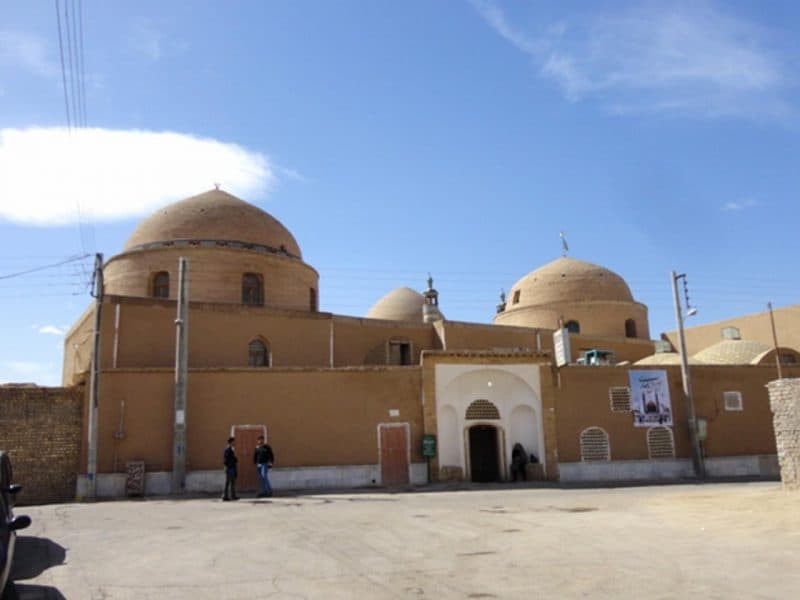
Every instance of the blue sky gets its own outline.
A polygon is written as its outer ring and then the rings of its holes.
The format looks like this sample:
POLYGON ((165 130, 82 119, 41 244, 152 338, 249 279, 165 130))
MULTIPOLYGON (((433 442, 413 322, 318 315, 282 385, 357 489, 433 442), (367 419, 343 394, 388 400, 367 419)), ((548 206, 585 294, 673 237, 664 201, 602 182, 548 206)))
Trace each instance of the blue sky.
MULTIPOLYGON (((604 265, 625 277, 637 299, 649 306, 652 337, 675 327, 669 271, 687 272, 696 324, 798 302, 798 209, 800 129, 797 82, 799 6, 791 2, 387 2, 104 2, 82 1, 86 128, 68 133, 54 2, 6 2, 0 24, 0 249, 0 380, 56 384, 60 377, 64 332, 91 302, 87 287, 90 259, 14 277, 7 276, 97 250, 109 257, 119 251, 139 220, 163 204, 212 188, 213 182, 272 213, 295 234, 307 262, 319 270, 321 310, 361 316, 386 292, 403 284, 421 290, 430 270, 448 319, 490 322, 500 289, 560 255, 559 231, 566 231, 571 256, 604 265)), ((76 0, 60 0, 61 8, 78 9, 76 0)))

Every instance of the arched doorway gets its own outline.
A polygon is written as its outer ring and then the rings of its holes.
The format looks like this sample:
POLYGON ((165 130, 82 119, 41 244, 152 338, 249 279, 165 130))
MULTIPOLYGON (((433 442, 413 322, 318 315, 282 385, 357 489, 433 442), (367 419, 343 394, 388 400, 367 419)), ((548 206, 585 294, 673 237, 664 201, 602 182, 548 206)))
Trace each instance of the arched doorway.
POLYGON ((471 480, 475 482, 494 482, 500 479, 498 448, 498 436, 496 427, 488 425, 476 425, 469 428, 469 448, 471 480))

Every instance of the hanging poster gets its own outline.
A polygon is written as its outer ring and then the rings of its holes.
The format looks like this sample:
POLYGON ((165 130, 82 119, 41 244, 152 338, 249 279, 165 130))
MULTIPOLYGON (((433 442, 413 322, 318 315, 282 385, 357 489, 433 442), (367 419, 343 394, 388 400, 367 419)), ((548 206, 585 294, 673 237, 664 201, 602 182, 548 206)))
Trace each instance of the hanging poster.
POLYGON ((666 371, 660 370, 631 370, 629 374, 631 397, 631 406, 634 417, 634 426, 649 427, 660 425, 672 427, 673 421, 667 376, 666 371))

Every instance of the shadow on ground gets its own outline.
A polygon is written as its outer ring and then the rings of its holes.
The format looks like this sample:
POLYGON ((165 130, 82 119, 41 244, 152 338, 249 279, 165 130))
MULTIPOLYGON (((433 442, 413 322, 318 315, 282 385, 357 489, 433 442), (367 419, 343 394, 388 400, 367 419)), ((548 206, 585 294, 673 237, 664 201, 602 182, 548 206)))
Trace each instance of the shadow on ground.
POLYGON ((66 549, 48 538, 26 536, 19 536, 16 541, 10 579, 16 583, 9 583, 2 600, 62 600, 66 598, 55 587, 24 584, 17 582, 37 577, 48 568, 65 563, 66 549))

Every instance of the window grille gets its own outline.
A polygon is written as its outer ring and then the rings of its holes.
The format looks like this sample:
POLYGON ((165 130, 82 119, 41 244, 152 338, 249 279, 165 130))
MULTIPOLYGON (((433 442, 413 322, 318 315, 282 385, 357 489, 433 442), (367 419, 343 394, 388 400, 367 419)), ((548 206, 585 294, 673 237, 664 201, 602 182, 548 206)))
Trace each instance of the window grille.
POLYGON ((152 281, 152 296, 156 298, 169 298, 169 273, 164 271, 154 274, 152 281))
POLYGON ((500 418, 499 412, 496 406, 488 400, 480 399, 472 402, 467 409, 466 414, 466 420, 499 420, 500 418))
POLYGON ((592 461, 610 461, 610 448, 608 434, 602 429, 598 427, 589 427, 580 434, 581 460, 585 462, 592 461))
POLYGON ((631 411, 631 395, 630 388, 626 386, 621 386, 619 387, 613 387, 609 388, 609 395, 611 410, 613 412, 627 412, 631 411))
POLYGON ((258 306, 263 305, 264 301, 263 286, 262 280, 259 275, 251 273, 245 273, 242 278, 242 304, 247 305, 254 305, 258 306))
POLYGON ((725 410, 732 411, 743 411, 743 403, 742 396, 741 392, 737 391, 724 391, 723 394, 724 402, 725 406, 725 410))
POLYGON ((649 459, 675 458, 674 440, 672 430, 667 427, 655 427, 648 429, 647 440, 649 459))
POLYGON ((265 367, 270 366, 270 359, 267 346, 261 340, 252 340, 248 347, 248 367, 265 367))

